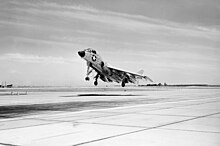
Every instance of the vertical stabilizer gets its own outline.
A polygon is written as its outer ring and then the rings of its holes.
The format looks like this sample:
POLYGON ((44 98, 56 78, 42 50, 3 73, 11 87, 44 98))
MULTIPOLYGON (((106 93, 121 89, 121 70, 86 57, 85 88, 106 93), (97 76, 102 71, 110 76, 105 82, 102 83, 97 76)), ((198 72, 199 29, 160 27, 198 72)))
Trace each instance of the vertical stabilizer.
POLYGON ((144 71, 145 70, 141 70, 137 72, 138 74, 143 75, 144 71))

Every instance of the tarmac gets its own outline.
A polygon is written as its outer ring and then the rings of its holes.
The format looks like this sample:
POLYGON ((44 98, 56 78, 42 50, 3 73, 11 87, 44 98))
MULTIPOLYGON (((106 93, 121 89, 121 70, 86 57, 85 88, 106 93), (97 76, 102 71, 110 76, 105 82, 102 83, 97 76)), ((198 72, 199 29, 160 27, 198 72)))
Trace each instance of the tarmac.
POLYGON ((62 146, 71 145, 94 146, 120 146, 124 145, 129 146, 159 146, 163 145, 176 146, 220 146, 220 88, 202 87, 179 88, 169 87, 131 87, 123 88, 119 87, 105 88, 88 88, 62 90, 58 89, 33 90, 33 89, 20 89, 0 90, 0 145, 13 146, 24 145, 39 146, 62 146), (14 92, 24 92, 27 94, 11 94, 12 90, 14 92))

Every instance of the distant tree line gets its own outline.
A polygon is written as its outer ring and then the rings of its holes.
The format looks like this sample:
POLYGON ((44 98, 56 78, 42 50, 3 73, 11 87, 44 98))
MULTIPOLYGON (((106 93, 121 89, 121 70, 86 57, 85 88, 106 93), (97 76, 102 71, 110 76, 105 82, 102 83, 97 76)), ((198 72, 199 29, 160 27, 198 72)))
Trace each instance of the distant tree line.
POLYGON ((181 87, 196 86, 208 86, 215 87, 219 87, 220 85, 215 85, 201 84, 176 84, 168 85, 167 83, 161 84, 163 83, 154 83, 156 84, 152 84, 140 85, 138 86, 166 86, 181 87))

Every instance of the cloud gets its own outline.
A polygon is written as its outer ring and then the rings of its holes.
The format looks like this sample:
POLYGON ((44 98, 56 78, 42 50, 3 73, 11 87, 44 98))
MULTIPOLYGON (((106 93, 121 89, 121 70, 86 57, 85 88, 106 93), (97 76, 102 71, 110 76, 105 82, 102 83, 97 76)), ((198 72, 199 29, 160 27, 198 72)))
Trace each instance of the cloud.
MULTIPOLYGON (((152 46, 154 51, 160 49, 160 51, 169 49, 171 47, 187 46, 186 44, 195 43, 197 44, 201 42, 200 46, 208 46, 207 44, 211 42, 213 44, 219 43, 220 31, 214 28, 194 25, 190 24, 179 23, 161 19, 156 19, 141 15, 132 14, 116 12, 105 10, 100 10, 90 6, 79 5, 73 4, 69 5, 43 1, 33 2, 26 1, 22 4, 15 1, 12 2, 17 6, 13 10, 17 13, 11 16, 11 18, 8 24, 20 26, 18 30, 24 30, 23 33, 16 33, 15 35, 28 35, 23 37, 36 39, 40 38, 49 41, 58 42, 86 44, 87 45, 92 44, 103 43, 115 45, 120 48, 129 46, 131 47, 136 46, 145 48, 152 46), (151 43, 152 40, 159 43, 151 43), (29 33, 29 32, 30 28, 33 33, 29 33), (163 46, 168 47, 163 50, 163 46)), ((0 21, 5 24, 7 24, 5 20, 0 21)))
MULTIPOLYGON (((115 26, 110 29, 115 29, 117 28, 123 30, 131 31, 139 33, 146 33, 144 34, 156 33, 159 35, 170 36, 168 35, 175 36, 185 36, 201 38, 212 39, 216 40, 220 37, 220 33, 217 29, 209 27, 199 26, 192 24, 187 24, 174 22, 162 19, 156 19, 141 15, 131 14, 116 12, 105 10, 99 10, 95 8, 89 6, 77 5, 70 5, 58 4, 54 2, 46 2, 38 3, 34 4, 29 2, 23 4, 26 5, 25 9, 22 7, 16 7, 15 10, 19 12, 28 12, 28 14, 36 16, 46 16, 44 15, 50 16, 50 19, 66 19, 70 21, 70 23, 76 19, 88 22, 88 26, 91 22, 94 23, 100 23, 104 24, 108 26, 115 26)), ((22 17, 20 18, 26 17, 21 15, 20 17, 16 16, 16 18, 22 17)), ((18 5, 22 5, 19 2, 18 5)))
MULTIPOLYGON (((86 47, 91 47, 97 50, 109 63, 114 62, 116 66, 121 65, 129 70, 136 70, 136 64, 140 64, 145 69, 152 70, 152 74, 159 77, 162 73, 166 79, 172 78, 171 72, 179 71, 179 76, 191 72, 198 76, 205 72, 211 75, 219 71, 219 46, 220 30, 212 25, 197 25, 200 23, 185 23, 174 21, 163 19, 161 19, 166 17, 151 17, 146 13, 136 13, 130 10, 126 11, 120 10, 116 12, 114 8, 106 9, 103 7, 97 8, 94 1, 94 7, 90 6, 88 2, 64 1, 29 1, 25 0, 21 2, 15 1, 10 1, 10 7, 4 7, 0 6, 0 29, 2 33, 0 37, 3 37, 1 44, 3 46, 0 52, 0 61, 4 60, 6 64, 3 63, 4 68, 10 68, 9 64, 30 63, 28 64, 20 64, 30 68, 38 66, 38 71, 44 68, 45 75, 52 69, 43 64, 54 64, 55 68, 53 72, 58 72, 57 64, 66 69, 70 69, 72 64, 78 59, 82 62, 78 56, 74 58, 73 54, 78 55, 76 51, 86 47), (70 58, 60 57, 55 56, 67 56, 70 58), (8 41, 3 41, 6 36, 8 41)), ((73 69, 82 67, 82 73, 85 66, 82 66, 81 63, 76 63, 73 69)), ((16 73, 15 70, 10 73, 16 73)))
POLYGON ((123 13, 108 11, 99 10, 91 7, 87 7, 79 5, 75 6, 74 5, 70 6, 64 5, 61 6, 54 3, 53 4, 49 3, 45 3, 45 5, 51 6, 59 8, 64 8, 68 11, 63 11, 61 13, 66 16, 79 19, 98 22, 116 26, 120 28, 121 29, 126 29, 134 31, 143 32, 150 31, 157 31, 161 33, 159 34, 165 34, 180 35, 180 36, 184 35, 194 37, 202 37, 209 38, 213 39, 213 38, 217 40, 219 38, 220 34, 219 30, 213 28, 188 24, 174 22, 162 19, 156 19, 141 15, 139 15, 123 13))
POLYGON ((17 53, 7 53, 9 54, 5 54, 0 56, 0 60, 5 61, 11 61, 25 63, 32 63, 49 64, 69 64, 75 62, 73 61, 77 61, 73 59, 75 58, 67 58, 59 57, 45 56, 47 57, 43 56, 33 55, 17 53))
POLYGON ((8 72, 11 74, 22 74, 22 72, 14 69, 13 69, 8 72))

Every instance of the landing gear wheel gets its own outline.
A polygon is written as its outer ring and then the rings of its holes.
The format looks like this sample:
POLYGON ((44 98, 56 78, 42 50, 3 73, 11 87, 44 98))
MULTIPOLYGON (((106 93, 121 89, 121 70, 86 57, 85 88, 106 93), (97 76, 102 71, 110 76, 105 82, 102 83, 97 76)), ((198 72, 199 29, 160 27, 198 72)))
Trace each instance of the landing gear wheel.
POLYGON ((85 80, 88 81, 91 79, 88 77, 86 77, 85 80))
POLYGON ((98 85, 98 81, 95 81, 94 84, 96 87, 98 85))
POLYGON ((125 87, 125 82, 122 82, 121 86, 124 87, 125 87))

